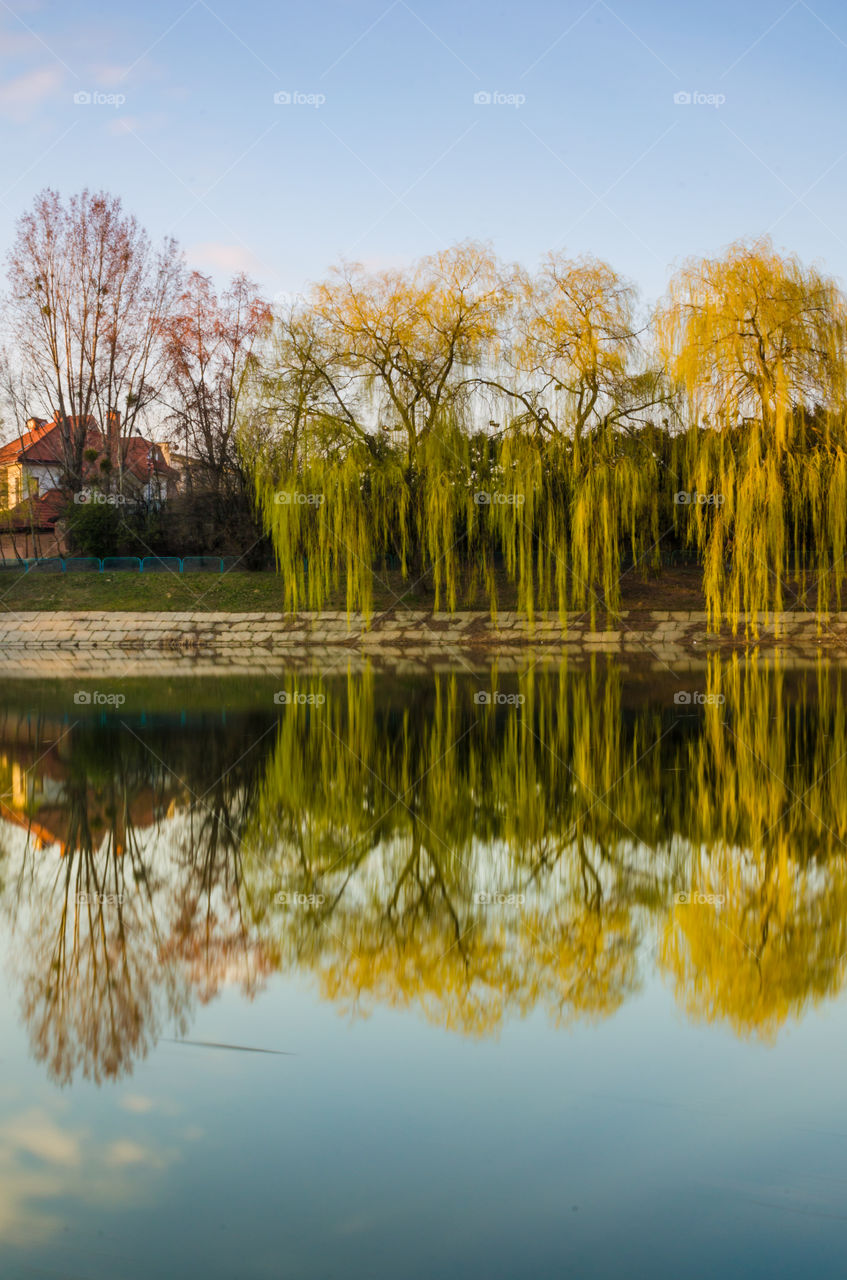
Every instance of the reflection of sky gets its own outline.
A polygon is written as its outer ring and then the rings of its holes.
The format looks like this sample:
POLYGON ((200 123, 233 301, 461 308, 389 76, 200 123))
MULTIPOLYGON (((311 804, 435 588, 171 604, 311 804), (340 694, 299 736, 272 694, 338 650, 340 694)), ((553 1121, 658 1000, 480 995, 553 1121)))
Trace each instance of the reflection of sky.
POLYGON ((82 1082, 59 1092, 30 1060, 12 992, 0 1004, 0 1274, 17 1275, 23 1267, 96 1278, 337 1276, 783 1276, 840 1274, 846 1217, 847 1121, 840 1123, 847 1003, 838 1000, 807 1016, 772 1048, 737 1039, 725 1029, 686 1026, 669 991, 655 982, 606 1022, 556 1032, 540 1014, 505 1026, 498 1040, 479 1041, 449 1034, 408 1013, 385 1011, 349 1023, 302 982, 272 978, 267 992, 250 1005, 231 991, 197 1014, 191 1039, 283 1050, 296 1056, 265 1056, 162 1042, 125 1083, 97 1088, 82 1082), (724 1264, 727 1257, 741 1260, 735 1273, 724 1264))

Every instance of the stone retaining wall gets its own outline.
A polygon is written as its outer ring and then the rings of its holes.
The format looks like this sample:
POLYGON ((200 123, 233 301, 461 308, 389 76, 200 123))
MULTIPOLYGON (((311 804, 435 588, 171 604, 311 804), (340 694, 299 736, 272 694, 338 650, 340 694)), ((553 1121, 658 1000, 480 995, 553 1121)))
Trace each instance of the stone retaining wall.
POLYGON ((808 657, 820 651, 847 657, 847 613, 833 614, 825 621, 809 613, 781 613, 759 624, 757 637, 742 622, 735 637, 726 629, 718 636, 708 633, 706 613, 682 611, 623 612, 610 629, 594 629, 585 614, 570 614, 565 625, 556 614, 539 614, 532 625, 523 615, 503 611, 494 622, 488 614, 396 611, 374 617, 367 628, 361 615, 335 612, 300 613, 134 612, 12 612, 0 613, 0 655, 5 666, 24 650, 29 654, 68 651, 160 655, 168 652, 212 658, 285 657, 336 660, 355 654, 389 660, 445 658, 543 649, 552 655, 617 653, 669 664, 718 649, 777 649, 808 657))

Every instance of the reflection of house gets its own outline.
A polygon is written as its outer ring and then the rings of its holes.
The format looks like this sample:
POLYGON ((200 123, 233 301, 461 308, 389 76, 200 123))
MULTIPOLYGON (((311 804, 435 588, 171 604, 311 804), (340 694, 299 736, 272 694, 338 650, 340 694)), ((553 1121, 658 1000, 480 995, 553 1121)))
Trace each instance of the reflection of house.
POLYGON ((120 436, 120 414, 111 413, 105 433, 92 417, 66 419, 64 429, 58 411, 51 420, 29 418, 24 433, 0 449, 0 558, 56 554, 63 548, 56 527, 71 494, 64 482, 69 439, 76 433, 84 433, 83 438, 74 441, 82 455, 81 489, 99 493, 120 493, 125 502, 156 504, 176 493, 180 474, 170 463, 169 447, 138 436, 120 436))
POLYGON ((33 721, 7 712, 0 723, 0 820, 25 831, 36 850, 56 846, 62 856, 80 847, 87 831, 95 849, 111 838, 115 853, 124 854, 129 832, 151 828, 166 816, 171 817, 185 797, 177 780, 163 787, 141 780, 129 795, 123 795, 117 805, 114 784, 98 785, 75 776, 66 755, 71 747, 64 722, 33 721))

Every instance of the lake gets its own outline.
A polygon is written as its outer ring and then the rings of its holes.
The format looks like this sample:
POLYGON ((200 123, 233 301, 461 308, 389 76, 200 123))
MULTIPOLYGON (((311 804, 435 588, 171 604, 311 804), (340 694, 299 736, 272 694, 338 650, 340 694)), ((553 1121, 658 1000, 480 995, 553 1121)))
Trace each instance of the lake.
POLYGON ((264 675, 242 678, 5 682, 0 707, 0 1273, 5 1277, 297 1277, 671 1277, 841 1275, 847 1235, 847 1121, 844 1084, 847 1004, 847 669, 715 657, 694 672, 623 671, 615 662, 430 674, 264 675))

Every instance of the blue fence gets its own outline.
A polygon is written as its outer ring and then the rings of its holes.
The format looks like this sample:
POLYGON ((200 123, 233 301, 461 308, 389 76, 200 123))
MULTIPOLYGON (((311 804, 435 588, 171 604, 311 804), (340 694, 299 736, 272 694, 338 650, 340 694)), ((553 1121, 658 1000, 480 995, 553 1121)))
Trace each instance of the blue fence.
POLYGON ((222 557, 204 555, 182 557, 170 556, 141 558, 132 556, 97 557, 54 557, 35 559, 0 561, 0 571, 4 570, 30 573, 127 572, 183 574, 197 572, 211 572, 224 573, 235 567, 240 562, 238 557, 222 557))

